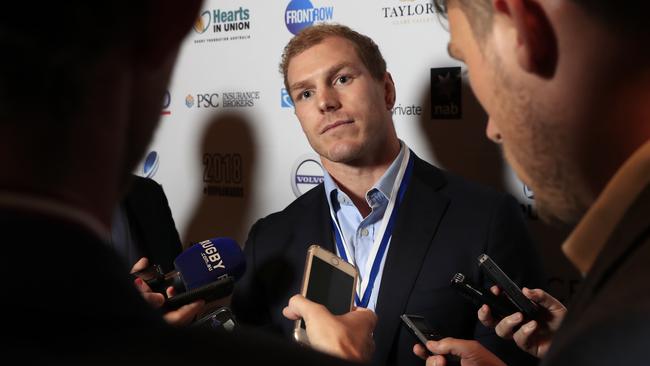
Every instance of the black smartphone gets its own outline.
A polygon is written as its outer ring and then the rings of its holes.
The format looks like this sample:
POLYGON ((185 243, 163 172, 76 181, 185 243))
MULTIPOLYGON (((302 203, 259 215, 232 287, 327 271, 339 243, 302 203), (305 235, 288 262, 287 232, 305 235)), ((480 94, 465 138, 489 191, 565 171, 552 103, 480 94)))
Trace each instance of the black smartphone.
POLYGON ((161 309, 165 312, 177 309, 184 305, 188 304, 197 300, 202 299, 208 302, 226 297, 232 293, 234 286, 234 279, 228 276, 216 281, 212 282, 208 284, 182 293, 166 299, 166 300, 161 309))
POLYGON ((452 287, 458 291, 462 296, 471 301, 478 307, 479 307, 486 303, 490 308, 490 312, 493 318, 498 321, 507 316, 519 311, 507 297, 494 295, 489 289, 484 289, 469 281, 463 273, 456 273, 452 278, 451 283, 452 287))
POLYGON ((510 279, 492 259, 487 254, 483 254, 478 257, 479 266, 484 273, 497 285, 501 288, 511 302, 522 314, 526 320, 531 320, 536 319, 539 311, 538 305, 526 297, 516 283, 510 279))
POLYGON ((435 340, 437 341, 443 338, 440 334, 430 327, 423 316, 411 314, 402 314, 400 317, 403 322, 408 328, 417 338, 424 347, 428 340, 435 340))
POLYGON ((212 312, 208 314, 203 316, 191 324, 194 327, 213 329, 223 329, 229 331, 234 330, 238 325, 233 313, 229 307, 223 306, 212 312))

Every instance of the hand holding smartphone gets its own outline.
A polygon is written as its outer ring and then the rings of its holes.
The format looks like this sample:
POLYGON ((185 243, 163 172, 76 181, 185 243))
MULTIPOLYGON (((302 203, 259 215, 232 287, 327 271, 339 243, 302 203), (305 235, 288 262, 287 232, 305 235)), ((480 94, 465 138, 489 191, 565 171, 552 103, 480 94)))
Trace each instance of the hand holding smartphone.
POLYGON ((474 303, 478 308, 485 304, 489 306, 492 317, 498 321, 507 316, 519 311, 510 300, 505 297, 495 295, 488 289, 484 289, 469 281, 463 273, 456 273, 452 278, 451 282, 452 286, 463 296, 474 303))
POLYGON ((166 299, 161 308, 165 312, 178 309, 180 307, 193 302, 197 300, 202 299, 208 302, 223 298, 229 295, 233 292, 234 284, 234 279, 228 276, 221 279, 188 291, 182 293, 166 299))
MULTIPOLYGON (((325 306, 333 315, 342 315, 352 310, 354 303, 354 299, 358 278, 358 272, 356 267, 336 255, 317 245, 312 245, 308 249, 301 289, 301 294, 308 299, 325 306)), ((304 321, 300 319, 295 322, 294 337, 299 343, 309 344, 304 321)))
POLYGON ((487 254, 483 254, 478 257, 479 266, 484 273, 497 285, 501 288, 512 303, 516 307, 517 311, 521 312, 524 317, 524 321, 536 319, 538 317, 539 309, 538 305, 526 297, 516 283, 510 279, 492 259, 487 254))
POLYGON ((402 314, 400 317, 403 322, 408 328, 417 338, 422 345, 426 348, 426 342, 429 340, 433 340, 437 341, 442 339, 443 337, 429 326, 424 317, 419 315, 409 314, 402 314))
MULTIPOLYGON (((426 346, 427 341, 431 340, 438 341, 446 337, 443 336, 435 330, 428 324, 423 316, 412 314, 404 314, 400 316, 404 326, 405 324, 415 337, 416 336, 420 344, 422 345, 429 355, 434 355, 426 346)), ((445 356, 448 364, 459 365, 461 360, 458 356, 449 354, 445 356)))

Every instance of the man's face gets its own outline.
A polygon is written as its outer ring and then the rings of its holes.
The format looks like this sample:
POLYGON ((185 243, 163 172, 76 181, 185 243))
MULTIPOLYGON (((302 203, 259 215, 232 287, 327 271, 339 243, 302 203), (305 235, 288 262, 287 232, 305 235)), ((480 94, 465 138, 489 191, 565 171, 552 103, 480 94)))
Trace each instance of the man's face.
POLYGON ((580 217, 586 206, 581 201, 574 167, 567 157, 572 156, 570 138, 573 133, 567 120, 570 114, 557 104, 558 94, 549 83, 522 69, 517 58, 517 34, 506 20, 496 15, 489 31, 479 39, 469 24, 474 20, 456 1, 450 0, 448 14, 450 34, 449 51, 452 57, 464 62, 468 68, 470 83, 477 98, 489 116, 486 131, 488 138, 501 145, 506 159, 522 181, 534 190, 537 209, 542 217, 549 220, 574 221, 580 217))
POLYGON ((353 165, 366 163, 375 160, 390 139, 396 139, 390 111, 394 102, 394 86, 388 74, 380 81, 373 78, 358 56, 351 42, 341 37, 329 37, 318 44, 293 57, 290 62, 287 73, 289 91, 295 103, 295 112, 312 148, 326 161, 337 162, 353 165))

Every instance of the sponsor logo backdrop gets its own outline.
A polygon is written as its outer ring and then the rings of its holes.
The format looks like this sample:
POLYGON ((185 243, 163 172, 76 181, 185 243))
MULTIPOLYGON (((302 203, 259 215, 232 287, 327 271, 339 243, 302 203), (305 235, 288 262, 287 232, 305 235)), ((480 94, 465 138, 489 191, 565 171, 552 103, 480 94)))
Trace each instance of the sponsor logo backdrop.
POLYGON ((567 232, 547 226, 539 220, 535 209, 534 194, 518 180, 504 161, 498 149, 484 137, 485 115, 473 96, 468 84, 465 67, 447 55, 448 34, 445 21, 436 15, 429 0, 218 0, 206 0, 194 26, 185 40, 172 81, 162 103, 160 127, 136 174, 151 177, 162 184, 168 197, 174 218, 185 245, 216 236, 231 236, 243 246, 250 226, 258 219, 282 208, 323 179, 318 159, 311 149, 293 112, 293 105, 285 90, 278 68, 281 52, 290 38, 302 28, 323 22, 342 23, 370 36, 380 46, 396 84, 397 100, 393 115, 398 135, 422 158, 442 168, 511 193, 520 201, 523 212, 538 243, 549 274, 549 290, 565 301, 574 291, 578 276, 560 254, 559 247, 567 232))

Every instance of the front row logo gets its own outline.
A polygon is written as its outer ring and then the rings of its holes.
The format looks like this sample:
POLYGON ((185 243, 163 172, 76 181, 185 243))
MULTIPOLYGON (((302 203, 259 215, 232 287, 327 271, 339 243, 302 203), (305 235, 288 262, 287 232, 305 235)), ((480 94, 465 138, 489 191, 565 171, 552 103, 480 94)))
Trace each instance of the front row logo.
POLYGON ((318 22, 324 22, 331 21, 333 17, 334 6, 314 7, 310 0, 292 0, 287 6, 285 10, 285 23, 287 28, 292 34, 296 35, 303 29, 313 25, 318 22))

